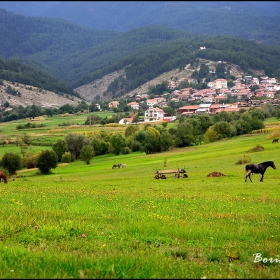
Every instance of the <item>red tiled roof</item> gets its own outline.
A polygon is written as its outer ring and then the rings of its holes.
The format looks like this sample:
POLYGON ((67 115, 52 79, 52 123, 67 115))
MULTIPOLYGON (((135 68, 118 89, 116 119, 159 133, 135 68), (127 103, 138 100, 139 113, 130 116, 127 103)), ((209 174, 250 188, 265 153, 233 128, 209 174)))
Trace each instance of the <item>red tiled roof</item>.
POLYGON ((189 105, 185 106, 178 108, 178 110, 192 110, 200 108, 199 107, 199 105, 189 105))
POLYGON ((240 108, 231 108, 228 107, 224 108, 220 108, 215 111, 215 113, 220 113, 221 111, 232 112, 239 112, 240 108))

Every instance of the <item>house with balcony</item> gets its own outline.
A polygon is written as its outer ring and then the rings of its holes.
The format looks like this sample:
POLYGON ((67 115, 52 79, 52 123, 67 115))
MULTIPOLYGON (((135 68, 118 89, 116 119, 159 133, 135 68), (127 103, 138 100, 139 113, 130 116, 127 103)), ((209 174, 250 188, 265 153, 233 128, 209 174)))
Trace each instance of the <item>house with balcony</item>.
POLYGON ((161 121, 163 121, 164 117, 164 111, 162 109, 158 108, 149 108, 149 109, 145 111, 144 122, 161 121))
POLYGON ((200 104, 199 107, 195 112, 195 114, 209 114, 210 110, 210 108, 211 104, 200 104))
POLYGON ((261 77, 261 83, 264 84, 266 83, 271 84, 276 84, 277 83, 275 78, 270 78, 266 76, 262 76, 264 77, 261 77))

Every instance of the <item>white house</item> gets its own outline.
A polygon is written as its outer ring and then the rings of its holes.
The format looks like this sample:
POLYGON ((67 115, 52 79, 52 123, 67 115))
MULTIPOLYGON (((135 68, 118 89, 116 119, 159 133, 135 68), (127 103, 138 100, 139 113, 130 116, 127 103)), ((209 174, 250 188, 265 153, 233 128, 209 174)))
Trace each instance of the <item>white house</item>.
POLYGON ((151 108, 145 111, 144 122, 157 121, 163 121, 164 115, 164 111, 162 109, 158 108, 151 108))
POLYGON ((158 103, 157 99, 147 99, 147 101, 146 102, 149 107, 153 107, 155 104, 159 104, 158 103))
POLYGON ((218 78, 220 79, 216 79, 215 82, 215 87, 216 89, 227 88, 227 81, 226 79, 218 78))
POLYGON ((259 79, 254 77, 252 80, 253 84, 259 85, 259 79))
POLYGON ((208 82, 207 86, 210 86, 208 87, 218 89, 227 88, 227 80, 222 78, 219 78, 211 82, 208 82))
POLYGON ((134 112, 132 112, 132 114, 130 118, 124 118, 119 121, 119 124, 128 124, 126 125, 131 124, 133 123, 133 120, 135 116, 134 112))
POLYGON ((209 114, 210 112, 210 110, 211 104, 199 104, 199 108, 194 112, 197 114, 209 114))
POLYGON ((266 76, 267 77, 261 77, 261 81, 262 85, 264 83, 272 84, 276 84, 276 79, 274 78, 270 78, 266 76))
POLYGON ((133 109, 135 110, 139 110, 139 103, 135 102, 131 102, 126 105, 129 106, 133 109))

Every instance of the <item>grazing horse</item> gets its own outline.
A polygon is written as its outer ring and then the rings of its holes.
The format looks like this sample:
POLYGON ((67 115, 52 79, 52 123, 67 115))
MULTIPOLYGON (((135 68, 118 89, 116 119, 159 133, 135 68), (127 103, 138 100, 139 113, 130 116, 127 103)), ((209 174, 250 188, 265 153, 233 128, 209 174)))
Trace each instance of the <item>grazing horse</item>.
POLYGON ((116 168, 120 168, 121 164, 114 164, 112 168, 112 169, 116 168))
POLYGON ((122 167, 124 168, 128 166, 125 164, 121 164, 121 168, 122 167))
POLYGON ((247 181, 247 177, 249 177, 250 181, 252 182, 251 178, 251 174, 253 173, 257 174, 261 174, 261 178, 260 181, 263 182, 264 173, 268 167, 273 167, 271 168, 276 169, 276 167, 273 161, 266 161, 268 162, 264 162, 257 165, 253 164, 249 164, 245 166, 246 174, 245 182, 247 181))
POLYGON ((8 182, 6 174, 4 172, 0 171, 0 183, 3 179, 4 183, 7 183, 8 182))
POLYGON ((272 143, 278 143, 279 139, 273 139, 272 143))

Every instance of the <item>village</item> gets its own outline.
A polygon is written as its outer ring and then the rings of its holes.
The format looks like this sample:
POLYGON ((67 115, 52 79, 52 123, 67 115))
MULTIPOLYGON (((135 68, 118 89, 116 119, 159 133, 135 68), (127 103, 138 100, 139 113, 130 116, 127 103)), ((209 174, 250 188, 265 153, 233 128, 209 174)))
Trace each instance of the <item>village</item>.
MULTIPOLYGON (((158 121, 169 122, 175 120, 178 115, 184 116, 195 114, 204 114, 213 115, 222 111, 231 112, 238 111, 242 108, 248 108, 252 106, 259 107, 268 102, 274 105, 278 105, 280 100, 275 97, 280 89, 280 84, 277 83, 276 79, 263 76, 259 79, 248 75, 233 81, 234 85, 233 87, 229 88, 226 79, 219 78, 206 84, 209 88, 200 90, 196 90, 192 88, 184 88, 180 90, 174 90, 172 93, 150 99, 148 94, 139 94, 135 95, 135 101, 126 104, 131 107, 132 113, 131 118, 124 118, 119 121, 120 124, 132 124, 135 114, 134 112, 138 110, 143 102, 146 102, 148 108, 145 112, 144 118, 144 122, 149 122, 158 121), (177 102, 182 101, 186 104, 191 104, 195 103, 197 105, 187 105, 177 108, 175 116, 168 116, 168 114, 164 112, 164 108, 168 106, 169 101, 177 102), (228 103, 229 97, 233 98, 238 101, 231 104, 228 103), (255 90, 251 90, 252 86, 255 86, 255 90)), ((108 105, 111 110, 118 107, 120 101, 111 101, 108 105)), ((169 86, 171 89, 176 87, 173 81, 169 81, 169 86)))

